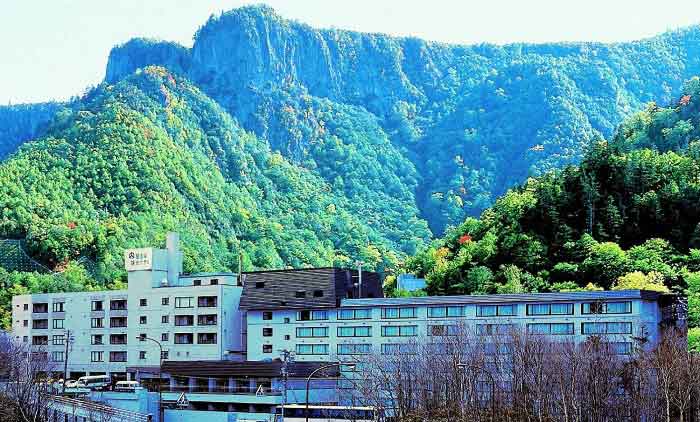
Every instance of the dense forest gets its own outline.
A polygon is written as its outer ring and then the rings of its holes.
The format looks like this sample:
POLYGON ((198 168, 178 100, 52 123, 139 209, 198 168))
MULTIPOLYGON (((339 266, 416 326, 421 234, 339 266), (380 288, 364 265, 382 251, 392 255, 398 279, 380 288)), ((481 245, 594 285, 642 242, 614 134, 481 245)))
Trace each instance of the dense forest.
POLYGON ((406 262, 406 269, 427 278, 427 294, 468 294, 567 291, 585 289, 645 289, 688 294, 694 347, 700 348, 700 280, 700 124, 700 79, 694 78, 685 84, 679 101, 668 107, 661 107, 653 103, 621 124, 612 140, 592 143, 579 166, 570 166, 527 181, 520 187, 510 190, 478 218, 469 218, 406 262))
POLYGON ((58 281, 51 275, 0 272, 3 307, 6 311, 11 292, 73 290, 119 286, 124 281, 123 248, 162 244, 165 231, 178 230, 183 236, 186 271, 237 269, 238 253, 243 255, 245 269, 340 265, 349 267, 358 258, 369 268, 379 270, 397 265, 401 249, 422 245, 431 235, 424 221, 416 219, 410 210, 399 208, 385 211, 345 197, 318 175, 294 165, 252 134, 244 132, 226 112, 191 84, 160 67, 149 67, 113 85, 104 84, 89 92, 74 109, 64 109, 53 122, 47 136, 25 144, 0 165, 0 238, 23 238, 30 254, 64 276, 58 281), (86 258, 95 265, 84 265, 76 261, 86 258))
POLYGON ((134 39, 111 50, 105 80, 112 84, 149 65, 158 65, 185 77, 223 107, 246 131, 251 131, 292 162, 320 176, 338 190, 350 191, 351 199, 372 206, 385 199, 428 222, 432 232, 440 236, 447 226, 460 224, 466 216, 476 217, 510 187, 522 183, 525 179, 579 161, 587 144, 611 136, 619 122, 653 100, 665 105, 677 98, 682 82, 700 73, 700 28, 694 27, 635 42, 609 44, 587 43, 487 45, 462 46, 333 29, 321 30, 282 18, 266 6, 254 6, 235 9, 210 18, 195 34, 191 49, 172 42, 134 39))
MULTIPOLYGON (((384 153, 363 157, 363 165, 397 181, 391 189, 415 192, 401 200, 405 207, 418 208, 436 235, 442 234, 446 226, 459 224, 467 216, 476 216, 509 188, 532 176, 579 161, 586 145, 601 138, 609 138, 623 118, 643 108, 649 100, 665 104, 676 99, 683 82, 700 73, 700 28, 695 27, 636 42, 611 44, 583 43, 533 45, 528 44, 455 46, 421 40, 332 29, 320 30, 279 17, 270 7, 242 7, 209 19, 195 34, 192 49, 138 38, 112 50, 106 74, 107 81, 113 82, 148 64, 158 64, 183 74, 231 113, 245 129, 253 132, 287 157, 333 183, 362 184, 371 191, 357 199, 366 199, 387 193, 387 185, 366 183, 356 170, 341 175, 323 170, 338 165, 336 149, 346 152, 372 150, 377 140, 390 139, 384 153), (405 167, 415 167, 418 175, 405 180, 405 167), (339 131, 330 118, 357 135, 350 138, 347 131, 339 131), (374 130, 363 129, 370 117, 377 121, 374 130)), ((344 169, 357 165, 352 160, 344 169)))

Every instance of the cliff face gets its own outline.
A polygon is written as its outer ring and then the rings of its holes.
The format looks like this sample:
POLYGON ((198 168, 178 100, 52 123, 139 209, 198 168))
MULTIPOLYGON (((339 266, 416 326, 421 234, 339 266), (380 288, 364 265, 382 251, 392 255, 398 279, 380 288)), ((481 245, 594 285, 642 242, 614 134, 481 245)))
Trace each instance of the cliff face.
MULTIPOLYGON (((196 33, 193 47, 189 50, 175 45, 136 40, 115 49, 110 56, 106 80, 115 81, 148 64, 162 65, 186 76, 229 111, 246 128, 264 137, 273 147, 308 168, 319 164, 319 154, 329 151, 310 148, 312 138, 306 135, 318 124, 318 117, 304 112, 302 97, 330 102, 332 108, 359 107, 375 116, 383 134, 418 172, 414 203, 436 232, 480 212, 509 187, 529 176, 581 160, 582 150, 594 139, 611 136, 617 123, 652 99, 662 104, 675 101, 683 81, 700 72, 700 29, 695 27, 636 42, 612 44, 582 43, 537 45, 517 44, 502 47, 489 45, 460 46, 340 30, 319 30, 283 19, 266 7, 245 7, 212 18, 196 33), (286 119, 283 110, 289 110, 294 119, 286 119)), ((371 144, 371 139, 348 140, 333 134, 346 145, 371 144)), ((357 128, 361 122, 345 125, 357 128)))

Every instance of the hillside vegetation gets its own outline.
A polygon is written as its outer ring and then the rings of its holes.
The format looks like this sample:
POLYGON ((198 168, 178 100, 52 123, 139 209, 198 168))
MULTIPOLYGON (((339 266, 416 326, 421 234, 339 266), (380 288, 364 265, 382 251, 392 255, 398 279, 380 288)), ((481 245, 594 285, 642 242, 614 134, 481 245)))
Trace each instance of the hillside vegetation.
POLYGON ((41 290, 97 288, 124 281, 123 248, 163 244, 165 232, 175 230, 183 235, 186 271, 237 270, 238 253, 243 255, 244 269, 350 265, 359 258, 370 268, 379 270, 396 264, 403 244, 420 245, 430 236, 425 223, 405 215, 403 210, 390 210, 392 216, 376 215, 376 206, 350 200, 313 172, 299 168, 240 127, 215 103, 186 81, 159 67, 150 67, 113 85, 104 84, 87 95, 75 109, 59 115, 45 137, 25 144, 0 166, 0 237, 23 239, 30 254, 56 271, 67 271, 79 281, 61 286, 48 275, 3 274, 0 281, 6 292, 13 286, 41 290), (95 263, 89 274, 76 260, 86 258, 95 263))
POLYGON ((486 45, 462 46, 333 29, 320 30, 282 18, 268 7, 242 7, 209 19, 195 34, 193 47, 189 49, 175 44, 136 39, 112 50, 105 78, 111 83, 148 64, 159 64, 186 76, 233 115, 245 129, 255 133, 288 158, 338 186, 363 185, 364 191, 351 196, 367 203, 392 197, 405 209, 418 209, 435 234, 441 234, 446 226, 459 224, 467 216, 477 216, 506 190, 530 177, 580 161, 587 144, 611 136, 623 118, 643 108, 649 100, 665 104, 677 99, 683 81, 700 73, 700 28, 695 27, 636 42, 609 44, 594 43, 486 45), (375 184, 375 171, 388 181, 375 184), (370 180, 362 177, 369 170, 370 180))
POLYGON ((685 85, 679 101, 666 108, 653 104, 625 121, 610 142, 598 142, 591 145, 579 166, 572 166, 532 179, 505 194, 478 219, 470 218, 409 260, 406 269, 428 279, 427 294, 470 294, 560 291, 587 289, 645 289, 688 293, 691 326, 700 327, 700 79, 694 78, 685 85))

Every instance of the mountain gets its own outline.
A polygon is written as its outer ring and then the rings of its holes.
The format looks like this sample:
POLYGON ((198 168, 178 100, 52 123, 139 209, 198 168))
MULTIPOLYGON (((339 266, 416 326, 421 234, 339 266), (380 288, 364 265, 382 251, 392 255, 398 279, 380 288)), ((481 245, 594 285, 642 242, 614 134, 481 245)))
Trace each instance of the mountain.
POLYGON ((186 271, 237 269, 238 253, 243 254, 245 268, 273 268, 314 266, 351 265, 354 259, 363 259, 371 269, 395 265, 401 250, 409 243, 414 249, 429 237, 427 226, 404 208, 376 216, 377 208, 355 201, 314 173, 290 162, 251 133, 244 132, 224 110, 188 81, 160 67, 148 67, 114 84, 101 84, 69 109, 59 114, 43 137, 25 144, 0 165, 0 237, 25 239, 26 248, 34 257, 58 271, 83 257, 95 263, 93 277, 99 285, 123 279, 123 248, 161 243, 166 230, 177 230, 183 234, 186 271))
POLYGON ((4 158, 12 153, 23 143, 43 135, 46 131, 48 126, 58 112, 68 105, 55 102, 46 102, 48 103, 25 104, 18 105, 0 106, 0 157, 4 158))
POLYGON ((408 261, 405 269, 427 279, 427 294, 464 294, 537 292, 604 288, 609 289, 641 288, 688 294, 689 322, 694 334, 694 347, 700 350, 700 190, 700 79, 696 77, 684 84, 680 100, 667 107, 653 105, 625 120, 609 142, 601 141, 591 145, 581 163, 531 179, 506 193, 478 219, 470 217, 408 261))
POLYGON ((694 27, 635 42, 608 44, 593 43, 485 45, 463 46, 333 29, 319 30, 281 17, 265 6, 239 8, 211 18, 196 32, 192 49, 171 43, 136 39, 112 49, 105 78, 111 84, 147 65, 156 63, 184 76, 221 105, 243 126, 295 163, 302 166, 338 187, 361 186, 365 189, 352 197, 371 205, 377 200, 396 198, 394 205, 420 209, 419 217, 427 220, 433 232, 439 234, 449 225, 459 224, 466 216, 476 216, 506 190, 528 178, 581 160, 583 152, 591 142, 612 136, 616 125, 650 101, 669 103, 678 99, 682 82, 700 72, 700 27, 694 27), (379 172, 364 179, 365 169, 358 162, 379 172))

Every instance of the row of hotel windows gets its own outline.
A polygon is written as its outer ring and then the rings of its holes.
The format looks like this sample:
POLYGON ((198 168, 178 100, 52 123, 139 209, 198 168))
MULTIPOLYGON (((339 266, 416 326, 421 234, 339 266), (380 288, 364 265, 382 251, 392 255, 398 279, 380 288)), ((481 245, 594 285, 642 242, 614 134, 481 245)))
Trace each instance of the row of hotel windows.
MULTIPOLYGON (((197 316, 197 326, 209 326, 217 324, 217 314, 203 314, 197 316)), ((174 326, 194 326, 194 315, 175 315, 174 326)), ((127 327, 127 317, 110 317, 110 328, 122 328, 127 327)), ((48 319, 32 320, 32 329, 48 329, 48 319)), ((91 328, 104 328, 104 318, 91 318, 91 328)), ((65 320, 63 319, 52 319, 52 329, 63 329, 65 320)), ((169 316, 164 314, 161 318, 161 323, 165 324, 169 323, 169 316)), ((139 321, 141 325, 147 324, 147 316, 140 316, 139 321)), ((28 320, 24 320, 23 324, 26 328, 28 325, 28 320)))
MULTIPOLYGON (((200 296, 196 298, 197 300, 197 307, 217 307, 217 296, 200 296)), ((175 297, 175 308, 193 308, 195 297, 175 297)), ((127 300, 123 299, 118 299, 114 300, 110 300, 110 310, 127 310, 127 300)), ((32 303, 32 313, 48 313, 48 303, 32 303)), ((91 311, 104 311, 104 301, 100 300, 92 300, 91 307, 91 311)), ((65 302, 54 302, 52 305, 52 312, 65 312, 65 302)), ((164 296, 161 300, 161 304, 164 306, 169 306, 169 298, 164 296)), ((148 305, 148 299, 142 298, 139 302, 140 307, 144 307, 148 305)), ((24 304, 24 311, 28 310, 28 304, 24 304)))
MULTIPOLYGON (((591 302, 581 303, 581 314, 624 314, 632 312, 632 301, 620 301, 618 302, 591 302)), ((547 304, 526 304, 526 315, 531 316, 556 315, 574 315, 574 303, 549 303, 547 304)), ((518 304, 495 304, 493 305, 476 305, 476 317, 517 316, 518 304)), ((426 309, 428 318, 466 317, 466 306, 433 306, 426 309)), ((381 311, 381 319, 403 319, 418 318, 418 307, 383 307, 381 311)), ((372 319, 372 309, 364 308, 362 309, 340 309, 336 317, 340 320, 372 319)), ((329 311, 323 310, 307 310, 297 312, 297 321, 324 320, 329 319, 329 311)), ((273 311, 266 311, 262 314, 263 320, 272 320, 273 311)))
MULTIPOLYGON (((127 362, 127 351, 111 351, 108 356, 110 362, 127 362)), ((63 362, 65 358, 65 355, 63 351, 53 351, 50 356, 52 362, 63 362)), ((91 351, 91 362, 104 362, 104 351, 91 351)), ((139 351, 139 359, 145 360, 147 355, 146 351, 139 351)), ((162 351, 162 359, 167 360, 169 355, 168 351, 162 351)), ((45 358, 48 357, 47 353, 34 353, 37 355, 41 355, 45 358)))
MULTIPOLYGON (((416 354, 418 350, 415 344, 399 343, 390 343, 388 344, 381 344, 381 354, 385 355, 408 354, 416 354)), ((355 355, 368 354, 372 353, 372 344, 364 343, 366 344, 337 344, 337 355, 355 355)), ((330 345, 326 344, 296 344, 296 355, 328 355, 330 350, 330 345)), ((488 343, 483 345, 485 354, 507 354, 510 350, 510 344, 502 344, 488 343)), ((614 354, 630 354, 632 350, 632 342, 611 342, 609 344, 614 354)), ((434 344, 431 346, 436 346, 433 352, 438 353, 447 353, 447 345, 439 344, 434 344)), ((264 345, 263 350, 264 353, 272 353, 272 345, 264 345)))
MULTIPOLYGON (((632 322, 582 322, 581 327, 581 334, 587 335, 604 334, 632 334, 632 322)), ((526 327, 529 334, 540 335, 575 335, 575 323, 527 323, 526 327)), ((403 326, 381 326, 381 337, 410 337, 418 335, 418 325, 405 325, 403 326)), ((476 329, 477 335, 506 335, 516 328, 514 324, 477 324, 476 329)), ((345 326, 337 328, 337 337, 372 337, 371 326, 345 326)), ((329 327, 296 327, 296 338, 324 338, 329 336, 329 327)), ((427 334, 431 336, 454 336, 459 334, 463 327, 459 325, 429 325, 427 334)), ((263 328, 263 337, 272 337, 272 328, 263 328)))
MULTIPOLYGON (((197 344, 217 344, 217 333, 197 333, 197 344)), ((174 336, 174 344, 194 344, 194 333, 176 333, 174 336)), ((126 345, 128 341, 127 334, 111 334, 109 337, 109 344, 114 345, 126 345)), ((32 336, 32 345, 49 345, 49 336, 32 336)), ((104 335, 91 335, 91 345, 104 345, 104 335)), ((52 345, 65 345, 65 335, 54 335, 52 338, 52 345)), ((161 333, 161 341, 165 342, 169 341, 169 333, 161 333)))

